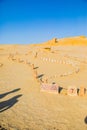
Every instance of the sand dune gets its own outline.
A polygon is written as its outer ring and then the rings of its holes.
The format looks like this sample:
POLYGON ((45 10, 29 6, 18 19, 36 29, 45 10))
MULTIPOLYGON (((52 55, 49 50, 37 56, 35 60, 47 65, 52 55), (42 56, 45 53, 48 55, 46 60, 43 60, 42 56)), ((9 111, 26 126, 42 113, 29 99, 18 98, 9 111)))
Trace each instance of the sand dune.
POLYGON ((39 44, 33 45, 35 44, 27 45, 0 45, 0 129, 3 130, 59 130, 87 130, 87 90, 85 94, 86 95, 81 96, 81 94, 76 96, 70 96, 66 93, 69 86, 74 86, 79 89, 83 87, 87 89, 87 46, 81 46, 83 45, 87 45, 87 38, 80 36, 82 37, 69 38, 61 39, 56 41, 56 43, 54 39, 45 43, 39 44), (41 86, 42 82, 50 84, 55 83, 62 88, 60 93, 56 94, 52 93, 44 92, 41 91, 41 86))

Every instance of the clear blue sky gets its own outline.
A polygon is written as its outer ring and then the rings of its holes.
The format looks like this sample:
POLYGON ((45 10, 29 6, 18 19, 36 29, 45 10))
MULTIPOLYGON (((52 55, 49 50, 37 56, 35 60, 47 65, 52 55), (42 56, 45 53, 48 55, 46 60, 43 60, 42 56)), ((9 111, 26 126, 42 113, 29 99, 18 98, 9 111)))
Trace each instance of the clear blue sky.
POLYGON ((0 0, 0 44, 6 44, 10 43, 15 44, 21 43, 19 44, 36 43, 40 43, 46 41, 55 37, 59 38, 66 37, 81 35, 83 35, 87 36, 87 0, 0 0))

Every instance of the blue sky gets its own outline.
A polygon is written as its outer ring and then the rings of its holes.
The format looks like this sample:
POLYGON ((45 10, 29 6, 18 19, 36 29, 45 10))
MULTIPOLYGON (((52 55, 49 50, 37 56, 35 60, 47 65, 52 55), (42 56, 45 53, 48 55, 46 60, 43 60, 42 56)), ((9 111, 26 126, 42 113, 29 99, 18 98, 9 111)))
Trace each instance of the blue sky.
POLYGON ((60 38, 74 36, 83 35, 87 36, 87 0, 0 0, 0 44, 19 44, 40 43, 51 39, 55 37, 60 38))

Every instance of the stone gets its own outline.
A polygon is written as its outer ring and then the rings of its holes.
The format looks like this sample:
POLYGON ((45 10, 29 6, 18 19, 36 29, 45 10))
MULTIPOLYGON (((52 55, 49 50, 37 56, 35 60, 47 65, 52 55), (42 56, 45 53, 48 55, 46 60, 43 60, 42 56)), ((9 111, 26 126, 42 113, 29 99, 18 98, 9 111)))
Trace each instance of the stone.
POLYGON ((69 86, 67 91, 67 95, 72 96, 77 96, 77 88, 74 86, 69 86))
POLYGON ((79 96, 84 96, 85 94, 85 89, 82 85, 82 87, 80 87, 79 94, 79 96))

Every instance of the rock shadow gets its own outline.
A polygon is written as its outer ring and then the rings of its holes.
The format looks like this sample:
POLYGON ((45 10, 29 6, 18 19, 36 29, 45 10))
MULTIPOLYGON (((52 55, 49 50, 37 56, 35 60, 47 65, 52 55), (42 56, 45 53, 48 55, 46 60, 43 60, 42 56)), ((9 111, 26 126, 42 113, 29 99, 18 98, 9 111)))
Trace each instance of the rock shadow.
POLYGON ((45 75, 43 74, 41 74, 37 76, 37 78, 41 78, 45 75))
POLYGON ((79 93, 80 89, 78 87, 77 89, 77 93, 79 96, 79 93))
POLYGON ((59 89, 58 91, 60 94, 63 89, 63 87, 59 86, 59 89))
POLYGON ((85 124, 87 124, 87 115, 84 120, 85 124))
POLYGON ((40 67, 35 67, 32 69, 38 69, 40 67))

